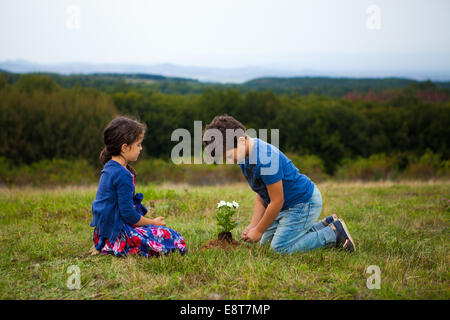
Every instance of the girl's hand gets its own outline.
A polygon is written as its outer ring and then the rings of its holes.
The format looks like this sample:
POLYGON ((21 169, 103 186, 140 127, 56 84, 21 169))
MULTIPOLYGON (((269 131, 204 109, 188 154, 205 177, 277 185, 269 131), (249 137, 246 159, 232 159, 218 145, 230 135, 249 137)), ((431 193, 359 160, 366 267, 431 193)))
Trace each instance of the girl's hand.
POLYGON ((154 219, 153 220, 153 224, 157 226, 164 226, 166 225, 164 219, 164 217, 158 217, 154 219))

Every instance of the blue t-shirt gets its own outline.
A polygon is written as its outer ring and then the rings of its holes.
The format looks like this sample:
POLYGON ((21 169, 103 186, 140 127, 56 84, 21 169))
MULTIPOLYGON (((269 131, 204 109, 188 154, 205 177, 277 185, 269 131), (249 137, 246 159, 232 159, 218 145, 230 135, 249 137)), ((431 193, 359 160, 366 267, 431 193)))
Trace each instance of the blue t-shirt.
POLYGON ((257 138, 254 138, 254 144, 249 157, 239 164, 241 169, 251 188, 269 205, 270 199, 266 185, 270 185, 282 180, 284 199, 284 204, 281 210, 285 210, 292 207, 297 204, 309 200, 312 195, 314 188, 314 183, 305 175, 300 173, 291 161, 276 147, 257 138))

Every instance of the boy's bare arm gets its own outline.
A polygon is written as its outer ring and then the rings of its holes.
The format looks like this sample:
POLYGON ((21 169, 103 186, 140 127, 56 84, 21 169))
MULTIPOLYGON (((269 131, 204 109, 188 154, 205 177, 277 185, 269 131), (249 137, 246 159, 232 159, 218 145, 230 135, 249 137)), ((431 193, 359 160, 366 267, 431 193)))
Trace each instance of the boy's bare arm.
POLYGON ((284 200, 282 180, 281 180, 273 184, 266 186, 271 200, 265 211, 263 216, 256 226, 249 229, 246 233, 242 235, 242 240, 250 242, 256 242, 260 240, 263 234, 276 218, 283 206, 284 200))
POLYGON ((265 211, 263 216, 256 226, 259 232, 264 233, 276 218, 284 204, 284 198, 282 180, 281 180, 273 184, 266 186, 271 200, 265 211))
POLYGON ((241 237, 243 240, 246 236, 249 230, 257 225, 263 216, 266 209, 267 205, 261 197, 257 194, 255 195, 253 216, 252 217, 251 222, 243 231, 241 237))
POLYGON ((281 180, 271 185, 267 185, 267 189, 271 200, 269 204, 265 209, 263 216, 257 224, 257 225, 244 231, 241 237, 244 241, 255 242, 260 240, 263 234, 276 218, 283 206, 284 200, 282 180, 281 180))
POLYGON ((252 227, 257 225, 262 218, 266 209, 267 205, 261 197, 257 194, 256 194, 254 202, 254 209, 252 219, 250 224, 252 227))

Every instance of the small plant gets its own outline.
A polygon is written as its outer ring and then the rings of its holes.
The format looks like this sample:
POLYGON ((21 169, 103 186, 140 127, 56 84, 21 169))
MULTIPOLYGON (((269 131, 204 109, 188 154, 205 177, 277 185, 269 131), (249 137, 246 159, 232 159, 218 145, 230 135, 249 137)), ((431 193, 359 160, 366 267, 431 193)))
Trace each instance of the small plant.
POLYGON ((239 205, 236 201, 230 202, 226 202, 222 200, 217 205, 217 210, 216 219, 218 230, 218 239, 227 241, 232 243, 232 236, 231 231, 239 224, 232 219, 235 213, 239 207, 239 205))

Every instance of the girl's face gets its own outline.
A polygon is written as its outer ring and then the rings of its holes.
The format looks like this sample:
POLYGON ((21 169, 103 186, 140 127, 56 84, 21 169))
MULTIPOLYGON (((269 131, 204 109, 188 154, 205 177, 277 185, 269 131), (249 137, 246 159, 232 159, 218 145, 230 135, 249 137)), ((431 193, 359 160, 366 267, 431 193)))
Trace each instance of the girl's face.
POLYGON ((122 148, 122 154, 125 159, 130 162, 138 161, 136 160, 138 159, 141 149, 142 151, 142 142, 144 138, 144 135, 141 135, 138 139, 137 141, 130 145, 123 145, 122 148))

